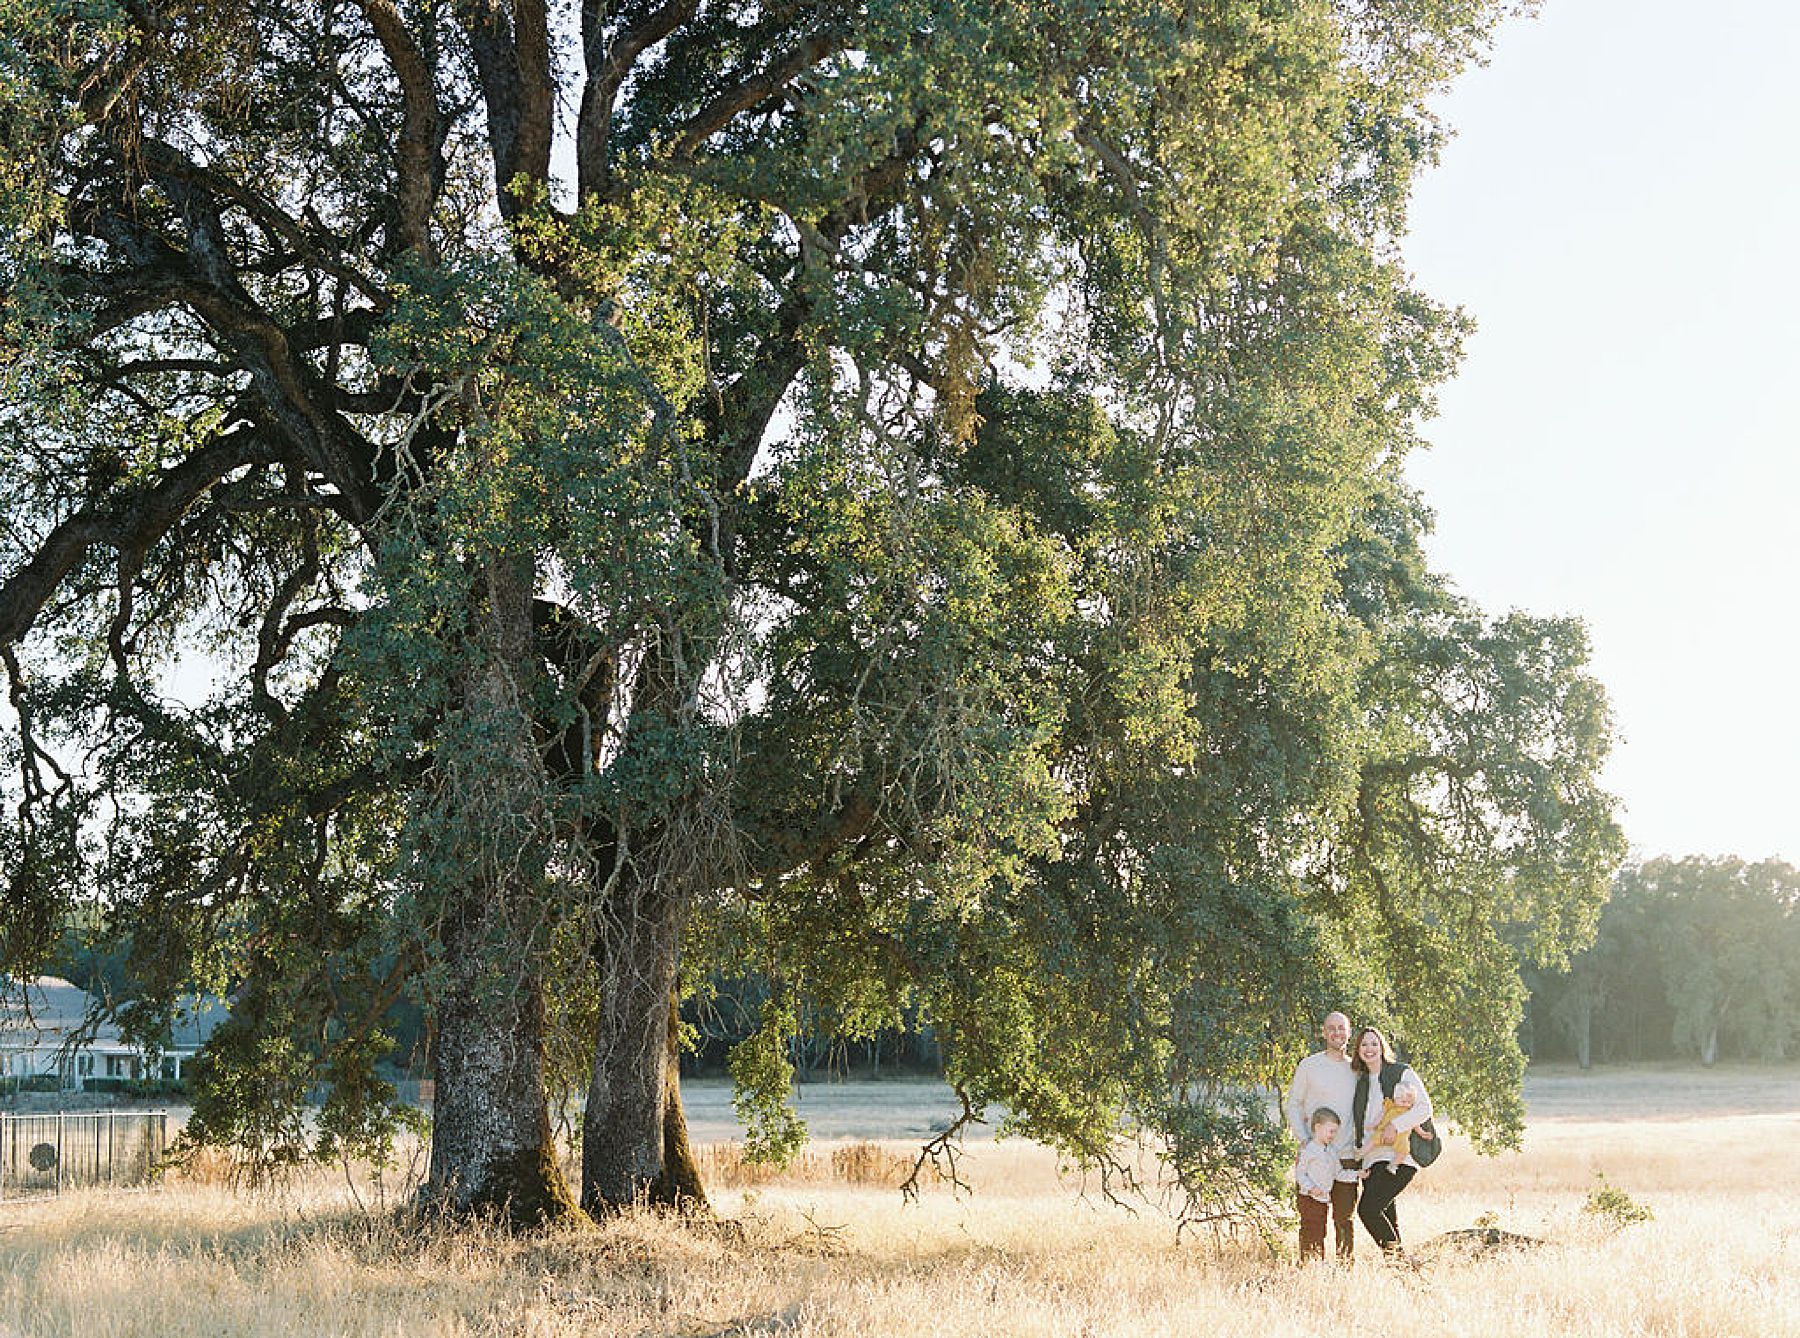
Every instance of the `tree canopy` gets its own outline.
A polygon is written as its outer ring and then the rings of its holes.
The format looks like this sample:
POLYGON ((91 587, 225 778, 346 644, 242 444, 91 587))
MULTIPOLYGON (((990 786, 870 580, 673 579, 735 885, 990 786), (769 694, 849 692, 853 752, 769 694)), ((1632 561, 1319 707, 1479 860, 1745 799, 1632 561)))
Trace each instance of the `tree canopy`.
POLYGON ((1263 1193, 1279 1131, 1232 1094, 1276 1072, 1325 1006, 1391 1023, 1454 1117, 1488 1143, 1516 1135, 1520 961, 1556 963, 1590 936, 1619 842, 1597 775, 1610 732, 1578 623, 1480 613, 1424 567, 1426 513, 1400 474, 1465 327, 1414 289, 1397 252, 1408 188, 1441 136, 1426 100, 1480 50, 1500 5, 1289 0, 504 3, 0 2, 5 286, 0 640, 16 719, 3 957, 22 970, 51 950, 76 903, 123 940, 145 1016, 197 977, 233 992, 233 1019, 208 1049, 194 1131, 281 1158, 387 1136, 380 1018, 401 995, 427 1007, 435 1084, 431 1196, 530 1219, 573 1211, 550 1147, 546 1091, 584 1087, 582 1204, 699 1197, 673 1082, 674 999, 716 970, 758 971, 771 983, 758 1030, 731 1060, 754 1144, 780 1156, 797 1142, 783 1042, 804 1009, 846 1034, 927 1018, 969 1115, 1002 1105, 1010 1127, 1102 1165, 1121 1126, 1162 1133, 1204 1203, 1263 1193), (318 1081, 330 1093, 316 1135, 293 1111, 318 1081))

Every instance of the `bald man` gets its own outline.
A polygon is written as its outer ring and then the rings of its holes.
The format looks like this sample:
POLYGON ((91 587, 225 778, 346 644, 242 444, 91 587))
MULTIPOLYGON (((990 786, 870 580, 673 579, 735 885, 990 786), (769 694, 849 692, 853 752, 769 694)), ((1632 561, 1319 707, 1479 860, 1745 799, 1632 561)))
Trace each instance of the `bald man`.
MULTIPOLYGON (((1331 1146, 1338 1156, 1340 1168, 1329 1197, 1338 1258, 1346 1262, 1352 1257, 1359 1174, 1354 1156, 1354 1129, 1350 1115, 1357 1082, 1348 1051, 1352 1023, 1344 1013, 1334 1011, 1324 1018, 1319 1029, 1324 1048, 1302 1059, 1295 1070, 1284 1108, 1287 1123, 1303 1148, 1310 1137, 1313 1112, 1326 1107, 1339 1116, 1339 1130, 1331 1146)), ((1324 1258, 1324 1213, 1302 1211, 1299 1246, 1302 1259, 1324 1258)))

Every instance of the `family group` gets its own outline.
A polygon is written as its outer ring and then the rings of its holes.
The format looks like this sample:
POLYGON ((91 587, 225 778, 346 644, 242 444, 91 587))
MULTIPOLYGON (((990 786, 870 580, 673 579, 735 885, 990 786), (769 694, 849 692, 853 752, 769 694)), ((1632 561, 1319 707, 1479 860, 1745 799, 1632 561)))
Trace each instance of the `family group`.
POLYGON ((1404 1258, 1396 1202, 1420 1169, 1434 1160, 1442 1144, 1431 1121, 1432 1103, 1424 1085, 1412 1067, 1399 1062, 1384 1033, 1373 1027, 1362 1027, 1351 1044, 1352 1025, 1345 1014, 1333 1011, 1319 1027, 1324 1047, 1298 1063, 1285 1104, 1286 1120, 1301 1144, 1294 1171, 1300 1220, 1299 1241, 1301 1259, 1323 1259, 1328 1219, 1334 1227, 1338 1259, 1348 1261, 1354 1250, 1354 1219, 1359 1218, 1386 1256, 1404 1258))

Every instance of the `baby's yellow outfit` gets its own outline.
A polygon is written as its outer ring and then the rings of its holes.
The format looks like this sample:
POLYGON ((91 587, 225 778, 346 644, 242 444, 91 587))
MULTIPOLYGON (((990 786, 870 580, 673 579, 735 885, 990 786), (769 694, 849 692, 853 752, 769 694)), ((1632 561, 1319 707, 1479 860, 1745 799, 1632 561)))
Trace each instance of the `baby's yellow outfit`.
MULTIPOLYGON (((1379 1146, 1393 1146, 1395 1153, 1395 1164, 1398 1165, 1410 1156, 1411 1131, 1390 1132, 1386 1135, 1376 1134, 1372 1141, 1379 1146)), ((1377 1130, 1411 1108, 1387 1098, 1380 1118, 1377 1122, 1377 1130)))

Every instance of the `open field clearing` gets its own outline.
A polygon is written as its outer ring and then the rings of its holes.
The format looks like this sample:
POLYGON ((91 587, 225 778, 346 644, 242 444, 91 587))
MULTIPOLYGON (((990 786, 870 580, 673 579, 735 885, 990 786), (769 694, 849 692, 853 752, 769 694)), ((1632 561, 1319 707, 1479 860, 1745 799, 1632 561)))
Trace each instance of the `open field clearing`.
MULTIPOLYGON (((1702 1116, 1753 1114, 1800 1114, 1800 1066, 1721 1065, 1709 1070, 1691 1066, 1648 1064, 1583 1072, 1571 1066, 1533 1066, 1526 1079, 1525 1094, 1533 1122, 1590 1119, 1605 1120, 1626 1115, 1642 1119, 1682 1120, 1702 1116)), ((796 1088, 797 1107, 817 1138, 925 1138, 957 1108, 951 1089, 934 1079, 900 1078, 875 1081, 814 1082, 796 1088)), ((697 1142, 714 1142, 738 1137, 738 1128, 730 1106, 731 1084, 723 1079, 684 1080, 682 1092, 690 1129, 697 1142)), ((970 1137, 983 1133, 978 1125, 970 1137)))
MULTIPOLYGON (((1500 1227, 1550 1242, 1537 1250, 1466 1259, 1438 1251, 1417 1275, 1384 1269, 1364 1239, 1355 1269, 1298 1268, 1252 1244, 1177 1237, 1171 1218, 1150 1206, 1134 1214, 1084 1195, 1041 1148, 977 1140, 963 1163, 977 1193, 961 1199, 935 1188, 911 1207, 881 1181, 914 1144, 897 1138, 850 1152, 842 1136, 815 1143, 796 1176, 714 1190, 725 1226, 698 1226, 643 1216, 530 1238, 411 1230, 357 1207, 340 1177, 320 1172, 275 1197, 235 1195, 216 1184, 174 1184, 152 1192, 73 1195, 0 1206, 0 1333, 40 1335, 558 1335, 1065 1335, 1344 1334, 1383 1314, 1402 1330, 1471 1335, 1770 1335, 1800 1333, 1800 1193, 1791 1173, 1800 1139, 1800 1071, 1743 1069, 1703 1074, 1644 1069, 1596 1074, 1536 1073, 1528 1087, 1534 1119, 1522 1154, 1478 1159, 1458 1139, 1401 1201, 1403 1227, 1414 1246, 1492 1215, 1500 1227), (1582 1210, 1597 1175, 1655 1213, 1652 1221, 1624 1226, 1582 1210)), ((841 1101, 927 1128, 938 1107, 925 1083, 841 1088, 841 1101)), ((708 1152, 715 1182, 732 1178, 730 1150, 708 1152)), ((815 1115, 832 1104, 828 1090, 810 1089, 803 1107, 815 1115)), ((820 1118, 821 1132, 853 1132, 820 1118)))

